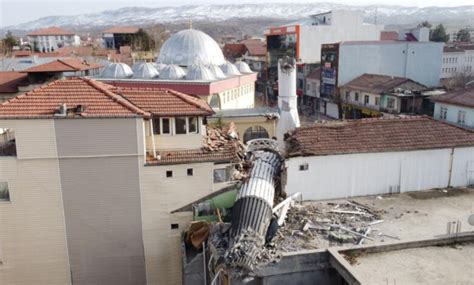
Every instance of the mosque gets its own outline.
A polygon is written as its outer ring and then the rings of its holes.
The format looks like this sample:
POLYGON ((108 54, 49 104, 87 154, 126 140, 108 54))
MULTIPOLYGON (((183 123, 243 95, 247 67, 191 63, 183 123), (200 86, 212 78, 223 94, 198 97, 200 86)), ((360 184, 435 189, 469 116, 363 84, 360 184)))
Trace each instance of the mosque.
POLYGON ((239 61, 232 63, 226 60, 217 42, 204 32, 190 28, 176 33, 166 40, 161 49, 156 63, 139 62, 130 67, 124 63, 112 63, 105 67, 98 80, 112 85, 124 87, 140 87, 165 88, 191 95, 195 95, 206 101, 214 110, 216 114, 210 118, 210 122, 234 123, 242 141, 246 142, 251 139, 258 138, 271 138, 276 136, 276 123, 278 115, 277 110, 264 107, 256 108, 255 103, 255 83, 257 79, 257 72, 252 71, 245 62, 239 61))

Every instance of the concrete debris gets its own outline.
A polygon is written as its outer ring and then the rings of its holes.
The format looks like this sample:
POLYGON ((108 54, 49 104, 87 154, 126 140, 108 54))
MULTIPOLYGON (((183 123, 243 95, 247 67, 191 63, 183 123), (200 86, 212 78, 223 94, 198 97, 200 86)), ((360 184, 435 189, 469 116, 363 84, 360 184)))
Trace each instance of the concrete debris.
POLYGON ((235 151, 237 157, 241 160, 243 160, 245 156, 245 146, 239 139, 234 124, 230 123, 228 126, 220 128, 212 128, 210 127, 206 128, 207 134, 204 139, 204 148, 210 151, 223 151, 228 150, 235 151))

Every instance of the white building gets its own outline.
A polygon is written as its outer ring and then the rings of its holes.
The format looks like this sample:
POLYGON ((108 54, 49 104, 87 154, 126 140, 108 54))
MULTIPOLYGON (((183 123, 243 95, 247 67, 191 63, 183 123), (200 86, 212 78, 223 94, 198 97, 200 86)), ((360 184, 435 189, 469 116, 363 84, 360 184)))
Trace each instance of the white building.
POLYGON ((441 78, 443 79, 450 78, 462 75, 467 76, 474 76, 474 45, 449 45, 444 47, 443 54, 441 69, 441 78))
POLYGON ((314 200, 340 198, 357 196, 386 194, 439 188, 465 186, 474 184, 474 132, 470 131, 426 117, 409 117, 390 119, 366 119, 350 121, 339 121, 318 123, 311 126, 299 128, 292 132, 286 141, 288 154, 287 167, 287 183, 286 188, 289 195, 300 191, 307 200, 314 200))
POLYGON ((438 96, 431 100, 435 102, 434 118, 442 120, 456 124, 466 127, 474 129, 474 86, 469 88, 449 92, 445 94, 438 96))
POLYGON ((39 52, 53 52, 58 50, 58 48, 69 46, 80 46, 80 37, 74 33, 64 30, 58 27, 50 27, 48 28, 42 29, 32 32, 28 34, 28 40, 32 46, 32 48, 39 52))

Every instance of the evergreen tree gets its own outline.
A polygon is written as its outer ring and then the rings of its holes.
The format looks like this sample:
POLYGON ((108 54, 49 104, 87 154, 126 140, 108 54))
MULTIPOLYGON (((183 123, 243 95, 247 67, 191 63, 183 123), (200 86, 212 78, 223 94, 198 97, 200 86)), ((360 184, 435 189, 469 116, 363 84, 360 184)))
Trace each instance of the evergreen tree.
POLYGON ((418 23, 418 27, 425 27, 431 29, 432 26, 431 23, 428 22, 428 21, 425 21, 421 22, 419 25, 418 23))
POLYGON ((456 41, 465 42, 470 42, 470 34, 468 29, 460 29, 456 35, 456 41))
POLYGON ((18 45, 18 42, 11 32, 12 31, 8 31, 5 36, 5 37, 2 41, 4 49, 4 53, 7 54, 11 53, 12 50, 14 46, 18 45))
POLYGON ((443 25, 442 24, 438 24, 433 30, 431 30, 430 36, 430 40, 436 42, 447 42, 449 39, 449 35, 447 34, 445 29, 443 25))

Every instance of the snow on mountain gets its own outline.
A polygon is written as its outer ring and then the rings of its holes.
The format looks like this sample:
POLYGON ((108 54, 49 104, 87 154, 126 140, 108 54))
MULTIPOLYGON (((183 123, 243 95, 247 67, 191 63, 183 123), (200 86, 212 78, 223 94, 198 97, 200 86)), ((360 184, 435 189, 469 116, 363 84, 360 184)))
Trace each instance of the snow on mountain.
POLYGON ((149 8, 143 7, 130 7, 96 13, 72 16, 49 16, 21 24, 4 28, 4 29, 31 30, 50 26, 79 27, 83 28, 119 25, 141 25, 194 20, 221 21, 231 19, 260 18, 288 19, 289 20, 312 14, 324 12, 335 9, 355 9, 365 11, 365 21, 374 23, 376 10, 378 23, 385 24, 412 24, 427 20, 434 23, 452 21, 468 23, 474 20, 474 6, 444 7, 411 7, 388 5, 376 5, 354 6, 332 3, 310 3, 300 4, 266 3, 261 4, 217 5, 190 5, 175 7, 149 8))

